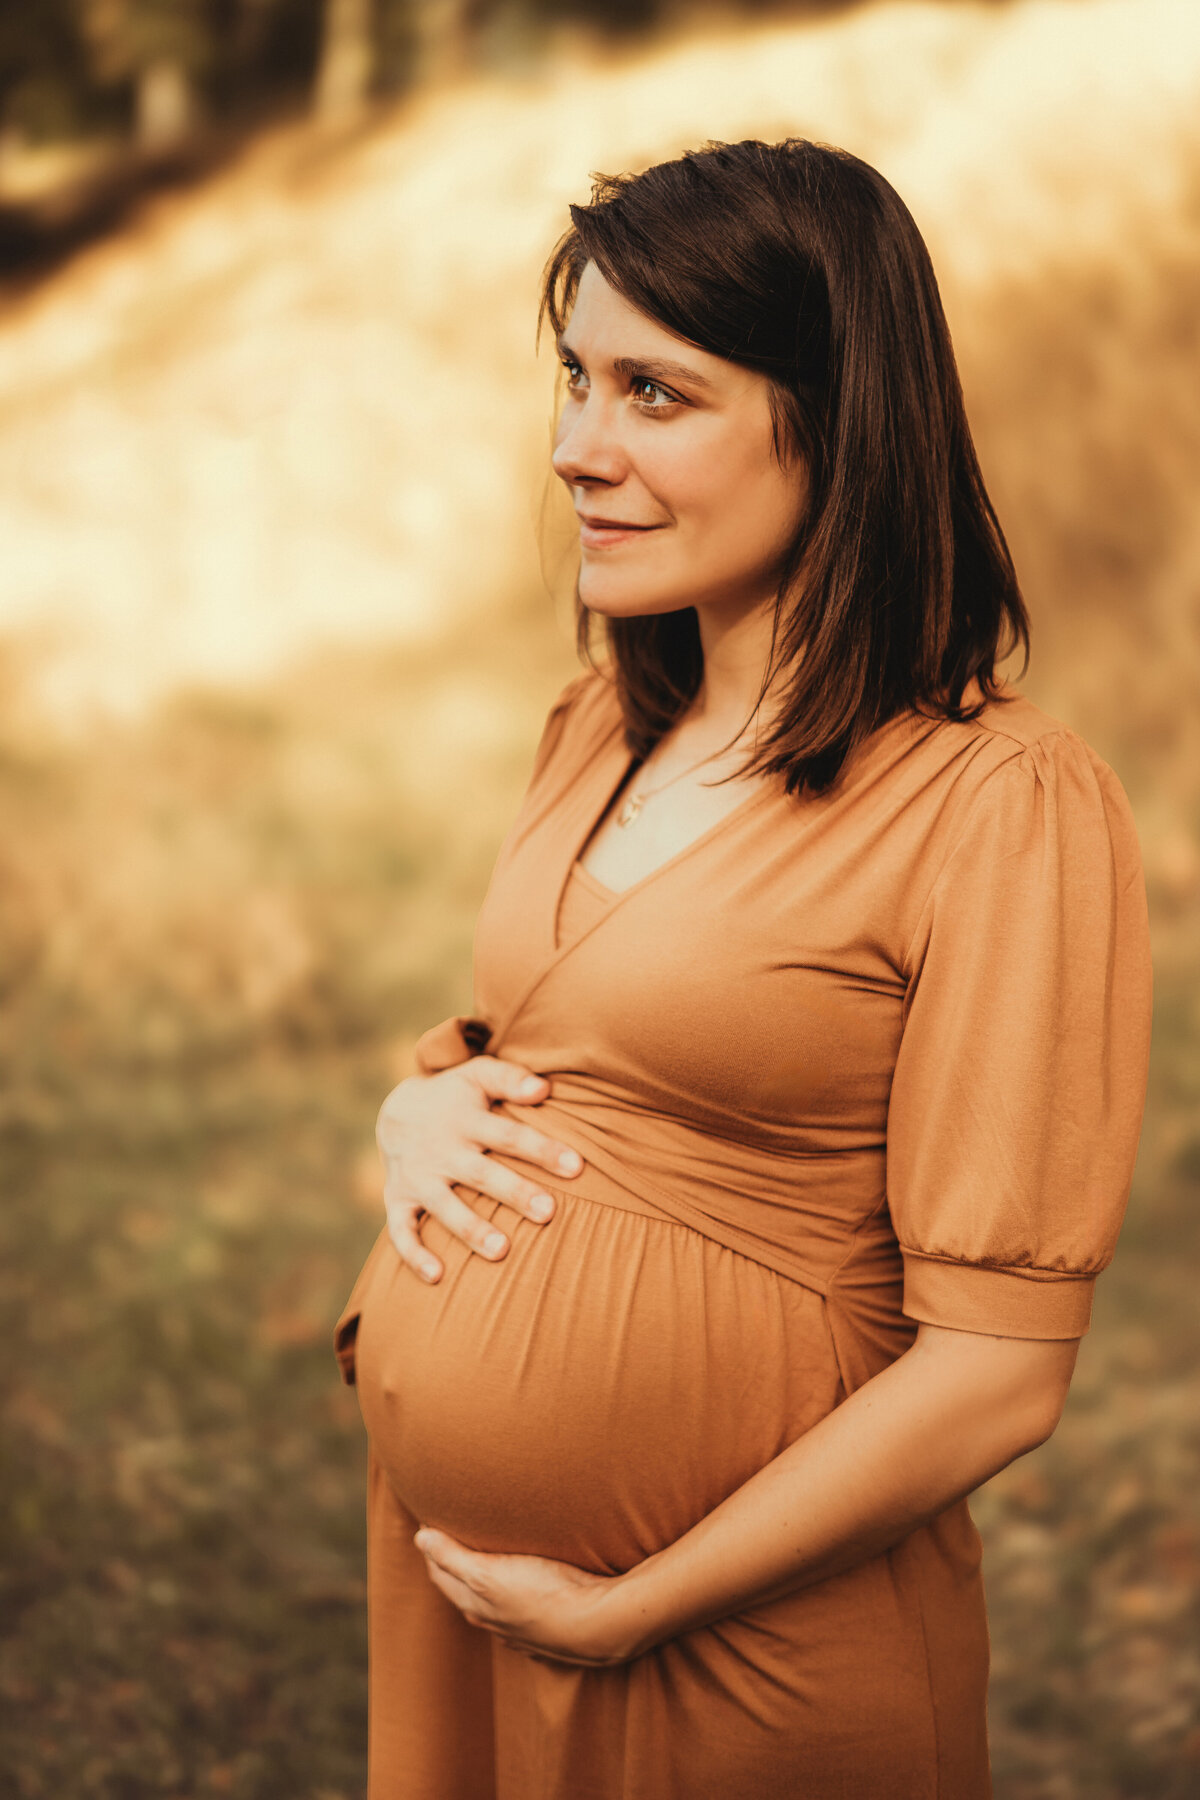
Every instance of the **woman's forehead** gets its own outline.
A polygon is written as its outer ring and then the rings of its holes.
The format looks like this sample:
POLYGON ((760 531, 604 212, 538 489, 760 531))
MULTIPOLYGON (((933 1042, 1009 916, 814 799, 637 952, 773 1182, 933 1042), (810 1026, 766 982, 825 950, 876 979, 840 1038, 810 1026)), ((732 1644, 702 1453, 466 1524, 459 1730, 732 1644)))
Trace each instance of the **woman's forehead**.
POLYGON ((652 360, 664 367, 670 363, 675 376, 689 375, 699 386, 716 387, 736 373, 728 361, 683 338, 638 308, 607 281, 595 263, 589 261, 582 271, 572 310, 557 341, 560 352, 570 351, 585 361, 608 364, 619 372, 621 363, 652 360))

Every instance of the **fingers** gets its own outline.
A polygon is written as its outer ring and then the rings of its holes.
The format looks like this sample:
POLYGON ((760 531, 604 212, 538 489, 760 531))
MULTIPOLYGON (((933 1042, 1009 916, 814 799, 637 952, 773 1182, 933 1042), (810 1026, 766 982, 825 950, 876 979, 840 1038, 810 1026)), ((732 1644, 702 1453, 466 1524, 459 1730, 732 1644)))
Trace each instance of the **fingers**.
POLYGON ((504 1152, 544 1168, 557 1176, 576 1176, 583 1168, 583 1159, 576 1150, 541 1133, 534 1127, 509 1118, 500 1113, 490 1111, 479 1119, 475 1130, 479 1141, 490 1149, 504 1152))
POLYGON ((555 1204, 553 1196, 533 1182, 521 1176, 486 1153, 465 1147, 455 1158, 450 1178, 503 1203, 535 1223, 544 1223, 553 1215, 555 1204))
MULTIPOLYGON (((437 1258, 422 1245, 417 1227, 424 1210, 415 1204, 387 1206, 389 1236, 401 1260, 426 1281, 434 1282, 441 1277, 442 1267, 437 1258)), ((385 1189, 385 1206, 387 1201, 385 1189)))
POLYGON ((474 1626, 497 1632, 498 1627, 488 1619, 482 1609, 479 1595, 468 1583, 456 1577, 426 1554, 426 1570, 434 1586, 459 1610, 466 1622, 474 1626))
POLYGON ((461 1580, 467 1580, 475 1571, 470 1551, 449 1535, 429 1526, 421 1526, 415 1534, 413 1540, 416 1547, 427 1559, 461 1580))
POLYGON ((503 1204, 533 1224, 545 1223, 555 1213, 555 1198, 536 1180, 508 1166, 494 1152, 506 1153, 515 1161, 553 1172, 557 1179, 578 1175, 585 1165, 581 1154, 527 1124, 494 1110, 490 1101, 547 1098, 550 1083, 521 1065, 482 1055, 434 1076, 404 1080, 386 1097, 377 1120, 376 1137, 385 1168, 384 1197, 390 1237, 402 1261, 428 1282, 440 1279, 443 1269, 438 1257, 421 1241, 420 1223, 429 1214, 471 1251, 495 1262, 505 1257, 510 1241, 489 1219, 480 1217, 455 1189, 470 1189, 475 1196, 503 1204))
POLYGON ((460 1066, 463 1073, 469 1073, 480 1089, 490 1099, 506 1099, 529 1104, 548 1097, 549 1081, 525 1067, 493 1056, 481 1055, 460 1066))
POLYGON ((447 1186, 428 1191, 419 1203, 400 1190, 397 1178, 389 1177, 384 1186, 384 1200, 391 1239, 403 1261, 424 1279, 435 1282, 442 1273, 442 1264, 421 1242, 417 1229, 421 1217, 427 1213, 437 1218, 442 1225, 470 1249, 491 1261, 500 1260, 508 1250, 508 1240, 503 1233, 477 1214, 447 1186))
POLYGON ((469 1623, 496 1631, 485 1571, 471 1551, 447 1535, 424 1526, 414 1536, 414 1544, 425 1559, 427 1572, 434 1584, 462 1613, 469 1623))

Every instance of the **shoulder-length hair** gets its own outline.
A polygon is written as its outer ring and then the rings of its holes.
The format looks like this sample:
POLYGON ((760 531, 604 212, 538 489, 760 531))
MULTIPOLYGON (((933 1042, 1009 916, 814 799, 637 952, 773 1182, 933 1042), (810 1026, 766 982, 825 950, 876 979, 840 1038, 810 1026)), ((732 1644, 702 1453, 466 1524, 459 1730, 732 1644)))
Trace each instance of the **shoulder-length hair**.
MULTIPOLYGON (((782 703, 774 727, 739 773, 783 772, 789 792, 830 787, 855 747, 901 709, 965 721, 999 697, 994 664, 1021 643, 1028 667, 1029 621, 1008 547, 984 484, 970 435, 951 341, 927 247, 902 199, 876 170, 846 151, 792 138, 780 143, 712 143, 634 175, 595 177, 591 203, 569 207, 572 223, 545 266, 538 320, 562 334, 588 261, 634 306, 687 342, 768 376, 776 457, 799 452, 807 466, 811 498, 788 555, 775 603, 772 645, 759 699, 778 673, 782 703), (985 700, 964 708, 963 691, 974 676, 985 700)), ((695 608, 605 620, 608 660, 620 694, 629 750, 642 757, 688 707, 701 682, 703 661, 695 608)), ((594 669, 590 614, 576 595, 579 654, 594 669)))

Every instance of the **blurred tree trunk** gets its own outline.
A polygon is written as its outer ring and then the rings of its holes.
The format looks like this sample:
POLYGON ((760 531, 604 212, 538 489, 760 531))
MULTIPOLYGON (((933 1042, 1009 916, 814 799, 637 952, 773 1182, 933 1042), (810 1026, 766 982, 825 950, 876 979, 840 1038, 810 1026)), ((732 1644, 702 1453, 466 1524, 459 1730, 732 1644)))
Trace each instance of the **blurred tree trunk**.
POLYGON ((372 0, 325 0, 324 25, 315 90, 315 109, 320 119, 339 120, 353 117, 360 113, 370 93, 374 69, 374 50, 372 26, 372 0))
POLYGON ((413 11, 414 53, 414 79, 418 86, 453 79, 464 73, 470 65, 477 11, 477 0, 416 0, 413 11))
POLYGON ((177 143, 190 134, 204 112, 201 83, 212 64, 213 46, 205 0, 113 0, 107 7, 98 0, 85 0, 78 13, 82 35, 89 45, 97 75, 112 78, 125 74, 133 83, 135 137, 140 148, 158 150, 177 143))
POLYGON ((136 141, 141 148, 154 150, 167 147, 184 139, 195 124, 198 110, 191 77, 182 61, 166 56, 160 56, 145 64, 138 72, 136 91, 135 125, 136 141))

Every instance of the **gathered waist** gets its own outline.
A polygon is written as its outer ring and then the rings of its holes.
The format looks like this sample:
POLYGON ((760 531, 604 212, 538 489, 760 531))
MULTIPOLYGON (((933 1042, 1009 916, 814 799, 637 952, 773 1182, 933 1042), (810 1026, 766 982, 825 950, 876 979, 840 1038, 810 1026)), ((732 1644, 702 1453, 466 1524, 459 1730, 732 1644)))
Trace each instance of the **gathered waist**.
POLYGON ((604 1152, 599 1155, 587 1135, 571 1129, 570 1115, 546 1119, 546 1103, 530 1109, 502 1102, 501 1109, 567 1146, 577 1150, 583 1159, 583 1167, 578 1175, 566 1176, 558 1172, 549 1173, 541 1165, 509 1152, 488 1152, 505 1166, 556 1194, 572 1195, 623 1211, 664 1221, 681 1222, 677 1208, 655 1200, 649 1192, 642 1192, 627 1178, 623 1166, 618 1175, 604 1152))
MULTIPOLYGON (((643 1106, 593 1080, 560 1069, 551 1076, 552 1095, 534 1104, 503 1100, 493 1103, 508 1116, 579 1151, 584 1167, 563 1189, 604 1205, 683 1224, 824 1296, 854 1263, 854 1285, 860 1288, 894 1282, 900 1254, 886 1200, 885 1129, 814 1128, 809 1145, 764 1126, 762 1144, 731 1138, 643 1106)), ((417 1067, 426 1074, 450 1068, 487 1048, 495 1055, 500 1047, 494 1028, 482 1017, 458 1015, 445 1020, 422 1035, 414 1050, 417 1067)), ((540 1185, 547 1184, 543 1168, 507 1152, 499 1160, 540 1185)), ((539 1063, 525 1051, 530 1068, 539 1063)))
MULTIPOLYGON (((618 1143, 594 1120, 550 1099, 531 1105, 498 1101, 499 1111, 578 1151, 584 1164, 578 1176, 558 1177, 558 1190, 625 1211, 682 1224, 820 1294, 826 1294, 851 1252, 862 1247, 864 1234, 888 1249, 896 1249, 885 1201, 882 1158, 818 1156, 796 1163, 789 1188, 776 1175, 769 1187, 728 1164, 713 1144, 711 1165, 704 1167, 705 1149, 690 1141, 676 1152, 668 1130, 638 1142, 635 1128, 618 1143)), ((490 1152, 516 1172, 544 1186, 556 1180, 538 1165, 511 1153, 490 1152)))

